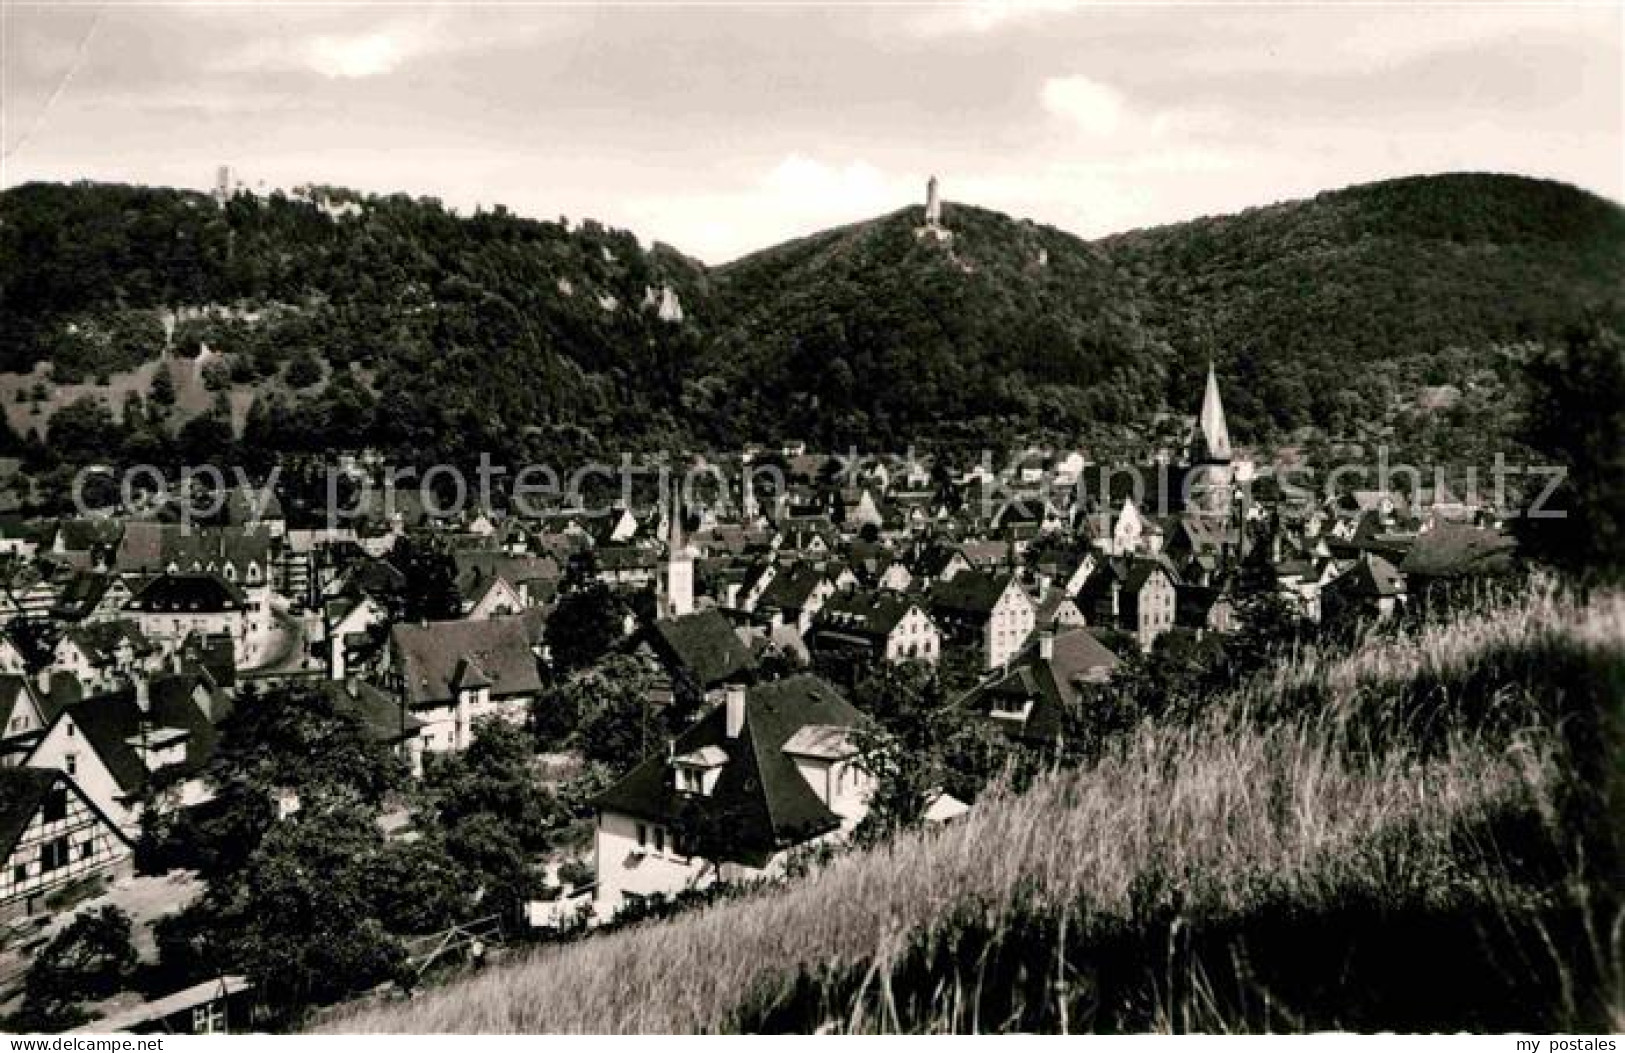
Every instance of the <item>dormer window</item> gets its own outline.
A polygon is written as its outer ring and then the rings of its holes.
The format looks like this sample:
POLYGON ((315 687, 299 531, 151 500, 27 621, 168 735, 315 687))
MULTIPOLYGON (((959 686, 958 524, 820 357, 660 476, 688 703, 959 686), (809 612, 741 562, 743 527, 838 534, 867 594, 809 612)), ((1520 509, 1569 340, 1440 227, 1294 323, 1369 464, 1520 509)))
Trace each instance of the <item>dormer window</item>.
POLYGON ((1000 706, 996 706, 990 712, 990 716, 996 719, 1025 723, 1033 707, 1033 701, 1027 700, 1017 709, 1010 709, 1000 706))
POLYGON ((672 759, 674 788, 680 793, 698 796, 709 796, 714 790, 728 756, 720 746, 710 745, 672 759))

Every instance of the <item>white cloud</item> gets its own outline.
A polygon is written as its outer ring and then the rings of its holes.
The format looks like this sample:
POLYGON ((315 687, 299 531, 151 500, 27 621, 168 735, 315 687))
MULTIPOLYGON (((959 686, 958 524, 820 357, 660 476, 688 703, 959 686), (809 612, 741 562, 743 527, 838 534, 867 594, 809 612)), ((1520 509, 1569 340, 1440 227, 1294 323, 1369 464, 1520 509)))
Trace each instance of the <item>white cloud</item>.
POLYGON ((1076 10, 1083 5, 1082 0, 974 0, 974 2, 932 6, 911 24, 915 32, 923 37, 959 33, 985 33, 1042 16, 1076 10))
POLYGON ((1124 125, 1127 105, 1122 94, 1113 88, 1083 75, 1069 75, 1047 79, 1040 90, 1040 101, 1048 112, 1071 121, 1088 134, 1104 137, 1116 133, 1124 125))
MULTIPOLYGON (((243 46, 222 50, 209 65, 214 73, 313 73, 333 79, 359 79, 386 76, 424 58, 475 54, 497 48, 520 45, 567 31, 569 13, 527 11, 502 17, 471 7, 430 7, 379 16, 372 10, 339 5, 330 9, 321 7, 278 9, 277 20, 243 46)), ((210 25, 232 25, 243 10, 227 6, 211 16, 210 25)))
POLYGON ((387 33, 370 33, 354 37, 320 36, 310 42, 307 57, 310 68, 325 76, 339 78, 364 78, 393 72, 408 56, 406 48, 387 33))

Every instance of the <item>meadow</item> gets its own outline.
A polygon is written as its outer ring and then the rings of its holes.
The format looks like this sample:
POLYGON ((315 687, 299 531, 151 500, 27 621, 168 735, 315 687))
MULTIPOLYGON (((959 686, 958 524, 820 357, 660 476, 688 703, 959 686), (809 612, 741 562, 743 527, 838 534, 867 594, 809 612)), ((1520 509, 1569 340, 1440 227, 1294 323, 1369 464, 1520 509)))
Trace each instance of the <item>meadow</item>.
POLYGON ((1085 769, 1049 772, 1024 793, 994 792, 961 820, 942 828, 907 831, 877 847, 845 853, 789 884, 750 891, 667 919, 541 949, 446 986, 328 1018, 325 1028, 340 1032, 1133 1031, 1471 1030, 1584 1031, 1625 1029, 1625 929, 1619 840, 1625 809, 1625 598, 1607 593, 1580 600, 1539 579, 1528 591, 1349 644, 1301 651, 1189 718, 1140 725, 1085 769))

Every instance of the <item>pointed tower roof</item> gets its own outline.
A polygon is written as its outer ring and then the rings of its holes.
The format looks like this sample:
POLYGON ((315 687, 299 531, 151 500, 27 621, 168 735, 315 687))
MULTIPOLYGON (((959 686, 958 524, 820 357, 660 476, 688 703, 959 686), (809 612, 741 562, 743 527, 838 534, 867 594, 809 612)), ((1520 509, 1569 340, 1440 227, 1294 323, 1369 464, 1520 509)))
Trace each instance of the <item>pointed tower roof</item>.
POLYGON ((696 553, 685 544, 682 527, 681 484, 674 482, 671 493, 668 517, 667 556, 668 561, 676 560, 680 558, 692 558, 696 553))
POLYGON ((1232 450, 1214 367, 1210 359, 1204 394, 1191 444, 1191 459, 1197 463, 1228 462, 1232 457, 1232 450))

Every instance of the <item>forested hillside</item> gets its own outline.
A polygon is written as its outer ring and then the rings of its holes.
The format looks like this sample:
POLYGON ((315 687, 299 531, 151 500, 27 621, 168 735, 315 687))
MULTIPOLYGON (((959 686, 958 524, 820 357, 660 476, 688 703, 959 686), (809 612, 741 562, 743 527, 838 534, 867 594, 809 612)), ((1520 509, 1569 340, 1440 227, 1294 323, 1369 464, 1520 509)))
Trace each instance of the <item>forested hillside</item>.
POLYGON ((739 422, 753 430, 778 419, 791 431, 845 442, 900 447, 919 437, 1015 438, 1015 432, 1045 425, 1062 436, 1099 424, 1133 423, 1160 407, 1169 348, 1150 337, 1132 286, 1101 250, 1062 232, 973 207, 949 204, 942 217, 952 239, 942 240, 919 232, 923 217, 919 207, 766 250, 720 270, 713 355, 722 390, 738 393, 739 422))
POLYGON ((460 217, 434 201, 323 190, 261 199, 241 194, 223 207, 195 192, 88 184, 23 186, 0 193, 0 363, 13 431, 24 436, 69 412, 69 434, 101 436, 96 456, 166 445, 190 419, 195 447, 219 445, 227 418, 259 450, 315 450, 371 444, 417 460, 490 453, 514 459, 794 437, 875 448, 962 441, 1128 438, 1159 409, 1189 412, 1208 358, 1219 365, 1233 429, 1244 442, 1280 438, 1309 423, 1331 436, 1387 420, 1426 386, 1455 388, 1441 406, 1401 420, 1448 449, 1463 435, 1499 436, 1516 410, 1521 362, 1533 348, 1560 338, 1590 307, 1625 291, 1625 210, 1571 187, 1509 176, 1463 175, 1404 179, 1322 194, 1318 198, 1086 242, 1063 232, 950 201, 944 211, 950 240, 921 235, 919 206, 775 247, 713 271, 673 250, 594 223, 536 222, 498 210, 460 217), (194 360, 191 371, 153 366, 161 354, 194 360), (684 317, 658 309, 668 286, 684 317))
POLYGON ((1289 429, 1311 422, 1339 429, 1383 406, 1400 386, 1464 384, 1464 366, 1503 370, 1520 345, 1559 339, 1590 306, 1625 293, 1625 209, 1560 183, 1507 176, 1464 174, 1400 179, 1321 194, 1312 199, 1120 235, 1098 243, 1132 284, 1151 333, 1183 351, 1171 375, 1176 391, 1193 391, 1210 354, 1233 380, 1226 392, 1227 409, 1252 430, 1289 429))
POLYGON ((534 446, 572 446, 599 436, 669 427, 678 366, 693 344, 692 328, 662 321, 645 298, 669 284, 688 310, 704 297, 701 268, 667 248, 642 249, 634 235, 592 223, 537 222, 498 211, 459 218, 432 200, 328 194, 323 204, 303 198, 238 196, 222 208, 205 195, 173 190, 82 184, 19 186, 0 199, 0 366, 19 372, 48 360, 56 383, 104 377, 158 356, 166 344, 166 311, 188 307, 238 308, 233 317, 191 317, 173 325, 172 353, 194 357, 202 344, 229 356, 220 389, 253 384, 267 391, 312 389, 325 373, 333 377, 319 398, 307 395, 296 418, 268 397, 248 423, 276 447, 319 449, 370 442, 429 455, 482 449, 517 456, 534 446))

